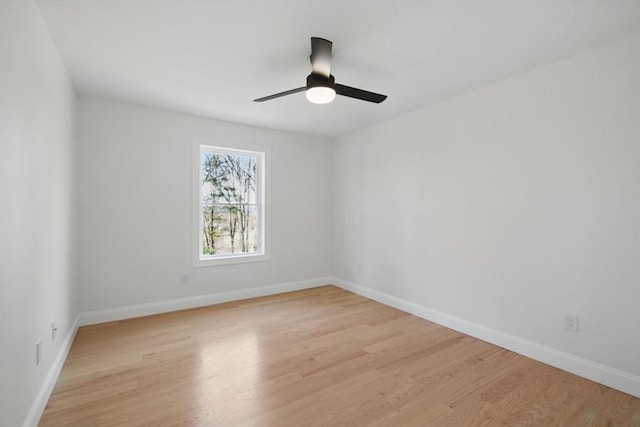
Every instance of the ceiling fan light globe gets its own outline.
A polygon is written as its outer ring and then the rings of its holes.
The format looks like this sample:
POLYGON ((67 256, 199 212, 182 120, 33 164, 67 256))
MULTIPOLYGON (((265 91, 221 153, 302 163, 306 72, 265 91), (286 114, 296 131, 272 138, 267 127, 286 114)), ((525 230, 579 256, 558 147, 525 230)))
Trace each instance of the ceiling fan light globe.
POLYGON ((320 86, 315 86, 317 87, 312 87, 306 90, 306 97, 309 102, 316 104, 326 104, 331 102, 335 99, 336 93, 334 89, 330 87, 320 86))

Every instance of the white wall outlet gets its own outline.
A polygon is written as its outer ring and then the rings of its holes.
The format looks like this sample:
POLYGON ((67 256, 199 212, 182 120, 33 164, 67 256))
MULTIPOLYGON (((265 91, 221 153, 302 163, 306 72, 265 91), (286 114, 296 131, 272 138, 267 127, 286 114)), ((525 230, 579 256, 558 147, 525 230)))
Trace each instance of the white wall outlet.
POLYGON ((38 341, 36 344, 36 357, 35 362, 36 360, 36 365, 39 365, 41 358, 41 341, 38 341))
POLYGON ((182 274, 180 280, 180 284, 183 286, 190 284, 191 280, 190 274, 186 273, 184 274, 182 274))
POLYGON ((56 339, 57 335, 58 328, 57 327, 55 322, 52 322, 51 325, 51 339, 54 340, 56 339))
POLYGON ((360 264, 356 265, 356 272, 357 274, 361 274, 362 272, 362 266, 363 265, 360 264))
POLYGON ((576 332, 580 331, 579 330, 579 319, 577 315, 567 314, 565 316, 565 329, 569 331, 576 332))

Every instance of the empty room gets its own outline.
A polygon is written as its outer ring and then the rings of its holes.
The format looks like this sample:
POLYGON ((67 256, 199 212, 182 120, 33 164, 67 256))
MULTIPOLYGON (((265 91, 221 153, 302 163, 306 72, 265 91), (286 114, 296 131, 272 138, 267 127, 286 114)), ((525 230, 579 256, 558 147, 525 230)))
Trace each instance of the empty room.
POLYGON ((475 426, 640 427, 640 0, 342 0, 0 0, 0 427, 223 426, 289 427, 308 426, 475 426))

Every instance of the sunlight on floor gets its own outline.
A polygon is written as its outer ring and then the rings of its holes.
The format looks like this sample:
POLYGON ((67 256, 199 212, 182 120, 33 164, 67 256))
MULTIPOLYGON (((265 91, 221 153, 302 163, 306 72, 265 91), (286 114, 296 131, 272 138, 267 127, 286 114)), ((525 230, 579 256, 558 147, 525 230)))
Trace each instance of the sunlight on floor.
POLYGON ((239 335, 226 337, 217 342, 208 342, 200 351, 198 386, 196 390, 200 416, 204 419, 211 417, 218 419, 222 413, 229 415, 239 410, 249 402, 256 406, 256 389, 260 379, 260 371, 261 353, 257 336, 254 331, 248 331, 239 335))

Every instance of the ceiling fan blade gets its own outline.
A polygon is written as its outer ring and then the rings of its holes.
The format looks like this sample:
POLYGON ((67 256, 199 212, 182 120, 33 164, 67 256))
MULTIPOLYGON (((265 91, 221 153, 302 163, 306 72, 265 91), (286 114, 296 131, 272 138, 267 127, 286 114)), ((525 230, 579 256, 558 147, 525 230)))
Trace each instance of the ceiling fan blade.
POLYGON ((301 92, 307 89, 306 86, 282 92, 256 99, 254 99, 254 102, 262 102, 289 95, 301 92))
POLYGON ((335 90, 337 94, 349 97, 371 102, 376 103, 380 103, 388 97, 385 95, 379 94, 372 92, 336 83, 335 86, 335 90))
POLYGON ((311 56, 310 56, 313 73, 319 74, 329 78, 331 72, 330 67, 332 52, 332 42, 323 38, 311 37, 311 56))

